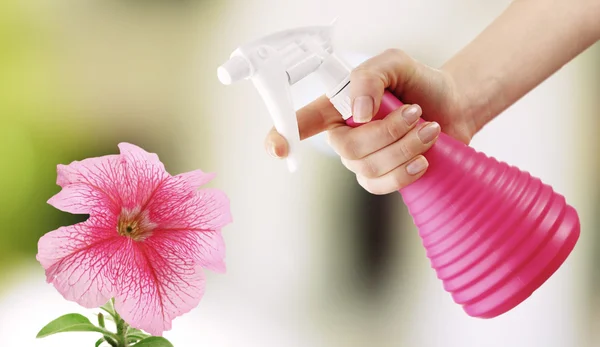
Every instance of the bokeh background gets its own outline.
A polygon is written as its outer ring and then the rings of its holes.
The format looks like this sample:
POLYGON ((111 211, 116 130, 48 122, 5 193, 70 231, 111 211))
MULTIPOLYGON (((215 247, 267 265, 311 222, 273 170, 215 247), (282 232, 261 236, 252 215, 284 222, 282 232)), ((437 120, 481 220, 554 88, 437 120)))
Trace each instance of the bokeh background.
MULTIPOLYGON (((401 0, 200 0, 192 1, 160 0, 0 1, 0 333, 2 346, 91 346, 98 337, 91 333, 70 333, 35 341, 36 332, 51 319, 68 312, 94 313, 64 300, 45 280, 44 272, 35 259, 38 238, 48 231, 80 221, 84 218, 63 213, 46 204, 46 200, 60 189, 55 185, 57 164, 117 152, 117 142, 129 141, 158 154, 172 174, 199 168, 219 175, 211 185, 225 190, 231 199, 234 222, 224 230, 228 248, 226 276, 209 274, 207 293, 197 309, 174 321, 173 330, 164 334, 177 346, 347 347, 380 346, 439 347, 590 347, 600 345, 600 238, 596 237, 600 222, 600 137, 600 46, 595 45, 513 106, 476 136, 473 147, 527 170, 555 187, 579 210, 583 232, 576 250, 557 274, 521 306, 494 320, 469 319, 442 289, 429 264, 399 195, 373 196, 363 191, 319 137, 306 142, 302 171, 290 176, 283 162, 269 158, 261 144, 271 124, 266 109, 249 82, 225 87, 216 79, 216 69, 240 43, 288 27, 328 23, 339 15, 335 47, 354 64, 394 46, 435 67, 443 63, 501 13, 510 1, 446 0, 405 1, 401 0)), ((308 81, 294 88, 298 108, 323 92, 308 81)))

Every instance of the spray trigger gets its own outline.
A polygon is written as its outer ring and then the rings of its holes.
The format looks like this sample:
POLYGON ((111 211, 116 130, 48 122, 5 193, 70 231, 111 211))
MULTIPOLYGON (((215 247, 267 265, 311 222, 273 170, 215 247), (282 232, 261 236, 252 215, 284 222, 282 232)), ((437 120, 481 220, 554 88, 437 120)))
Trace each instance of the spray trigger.
POLYGON ((288 168, 292 173, 298 169, 300 160, 298 151, 300 144, 299 130, 291 93, 291 86, 313 73, 317 72, 331 95, 336 95, 347 83, 351 68, 333 55, 332 41, 333 24, 326 26, 314 26, 292 29, 271 34, 239 47, 231 54, 230 59, 218 68, 217 73, 219 79, 223 84, 228 85, 244 79, 250 79, 265 103, 276 129, 287 141, 289 149, 287 159, 288 168))

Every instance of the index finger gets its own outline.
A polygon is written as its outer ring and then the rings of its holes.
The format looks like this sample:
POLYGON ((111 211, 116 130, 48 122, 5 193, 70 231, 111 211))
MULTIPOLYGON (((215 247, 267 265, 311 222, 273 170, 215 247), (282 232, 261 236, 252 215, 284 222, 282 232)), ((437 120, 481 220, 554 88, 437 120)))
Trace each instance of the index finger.
POLYGON ((301 141, 321 133, 341 126, 345 126, 345 122, 340 114, 327 97, 323 95, 297 111, 297 118, 300 136, 301 141))
MULTIPOLYGON (((346 125, 340 113, 334 107, 327 97, 323 95, 297 111, 296 113, 299 131, 300 140, 304 140, 325 131, 340 127, 346 125)), ((289 148, 287 142, 282 135, 278 133, 273 126, 266 137, 264 144, 267 151, 273 156, 279 158, 287 157, 289 148)))

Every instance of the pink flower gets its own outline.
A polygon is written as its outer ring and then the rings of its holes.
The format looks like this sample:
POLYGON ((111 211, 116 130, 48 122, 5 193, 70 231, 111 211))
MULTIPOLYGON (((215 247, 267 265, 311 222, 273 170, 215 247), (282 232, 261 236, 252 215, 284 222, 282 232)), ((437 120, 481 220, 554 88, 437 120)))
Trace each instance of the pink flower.
POLYGON ((37 258, 46 271, 47 279, 67 300, 74 301, 87 308, 96 308, 115 297, 115 307, 123 319, 132 326, 158 336, 171 328, 172 320, 196 307, 204 294, 205 279, 202 268, 225 273, 225 246, 220 230, 232 220, 227 196, 217 189, 197 189, 215 176, 198 170, 174 176, 169 175, 156 154, 151 154, 134 145, 121 143, 119 147, 121 154, 88 159, 65 166, 59 164, 57 183, 63 189, 47 202, 65 212, 91 215, 84 223, 60 228, 45 235, 39 241, 37 258))

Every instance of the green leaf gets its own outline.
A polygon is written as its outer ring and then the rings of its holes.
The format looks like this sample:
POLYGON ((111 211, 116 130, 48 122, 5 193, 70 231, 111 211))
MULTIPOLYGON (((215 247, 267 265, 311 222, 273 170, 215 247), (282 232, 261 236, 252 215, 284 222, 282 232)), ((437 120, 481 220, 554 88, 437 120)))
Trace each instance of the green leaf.
POLYGON ((126 337, 127 339, 131 339, 133 340, 129 342, 134 342, 134 343, 149 337, 152 336, 140 330, 135 328, 129 327, 126 333, 126 337))
POLYGON ((141 336, 136 335, 132 336, 127 336, 126 339, 131 343, 135 343, 140 341, 144 339, 150 337, 148 336, 141 336))
POLYGON ((99 308, 107 312, 112 317, 114 317, 115 313, 115 312, 112 299, 111 301, 110 299, 107 303, 99 308))
MULTIPOLYGON (((130 327, 129 327, 127 331, 128 334, 145 334, 144 332, 139 329, 134 328, 130 327)), ((150 336, 149 334, 148 336, 150 336)))
POLYGON ((117 341, 113 338, 105 335, 104 338, 104 339, 110 346, 117 347, 119 346, 117 341))
POLYGON ((130 327, 127 331, 126 336, 134 338, 138 340, 144 339, 151 336, 152 335, 147 334, 142 331, 138 329, 132 328, 130 327))
POLYGON ((105 330, 95 326, 89 320, 89 319, 79 314, 68 314, 60 317, 51 322, 41 329, 35 338, 41 338, 58 333, 65 332, 86 331, 90 331, 103 333, 107 332, 105 330))
POLYGON ((129 334, 128 333, 127 338, 133 338, 139 340, 141 340, 150 337, 150 335, 144 334, 129 334))
POLYGON ((169 341, 162 337, 151 336, 151 337, 146 338, 135 344, 134 347, 173 347, 173 346, 169 341))

